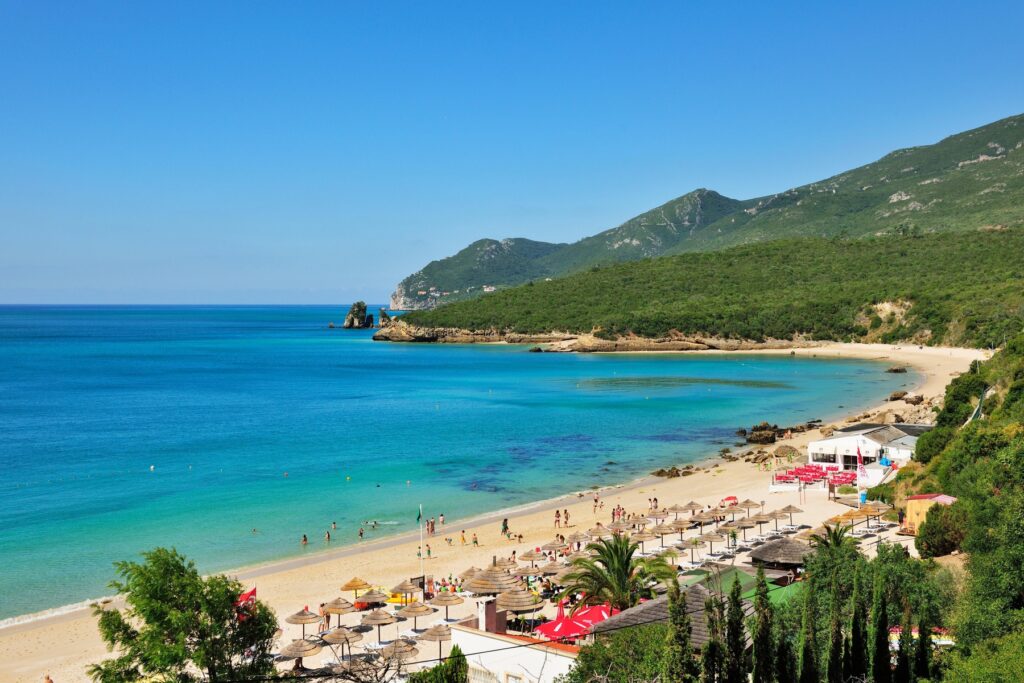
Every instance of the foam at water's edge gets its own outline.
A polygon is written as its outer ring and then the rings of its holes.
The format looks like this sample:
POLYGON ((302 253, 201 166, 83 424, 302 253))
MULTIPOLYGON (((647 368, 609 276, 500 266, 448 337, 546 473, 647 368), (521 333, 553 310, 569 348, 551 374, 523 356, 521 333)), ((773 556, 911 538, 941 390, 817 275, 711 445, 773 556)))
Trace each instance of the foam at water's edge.
POLYGON ((113 601, 117 596, 103 596, 105 597, 94 598, 37 612, 15 616, 0 620, 0 630, 28 623, 49 619, 90 609, 93 604, 103 601, 113 601))

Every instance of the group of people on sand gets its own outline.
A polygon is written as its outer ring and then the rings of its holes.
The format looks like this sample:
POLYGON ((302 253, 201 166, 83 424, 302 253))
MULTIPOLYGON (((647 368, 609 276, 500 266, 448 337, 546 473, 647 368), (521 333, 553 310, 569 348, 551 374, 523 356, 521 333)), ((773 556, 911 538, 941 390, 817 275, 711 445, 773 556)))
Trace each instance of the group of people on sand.
POLYGON ((564 527, 570 527, 570 514, 567 508, 560 511, 561 510, 556 509, 554 515, 554 528, 561 528, 564 523, 564 527))
POLYGON ((424 524, 424 528, 425 532, 428 536, 432 536, 436 534, 436 528, 438 520, 443 528, 445 524, 445 517, 443 513, 436 519, 432 517, 426 520, 424 524))

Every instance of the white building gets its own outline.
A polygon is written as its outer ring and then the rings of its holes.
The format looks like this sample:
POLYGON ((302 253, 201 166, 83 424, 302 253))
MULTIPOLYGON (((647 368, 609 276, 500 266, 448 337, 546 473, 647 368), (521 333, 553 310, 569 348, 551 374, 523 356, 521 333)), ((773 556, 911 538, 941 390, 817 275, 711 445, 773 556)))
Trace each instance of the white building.
POLYGON ((576 648, 562 644, 536 640, 532 638, 484 631, 461 624, 452 624, 452 645, 458 645, 466 656, 469 669, 468 683, 553 683, 557 677, 567 674, 576 661, 576 648))
POLYGON ((869 484, 874 485, 884 476, 885 466, 881 464, 883 460, 901 466, 912 458, 918 437, 933 427, 929 425, 899 423, 894 424, 857 423, 834 431, 830 437, 808 443, 808 462, 825 466, 838 466, 844 470, 857 470, 857 453, 859 449, 868 473, 869 484))

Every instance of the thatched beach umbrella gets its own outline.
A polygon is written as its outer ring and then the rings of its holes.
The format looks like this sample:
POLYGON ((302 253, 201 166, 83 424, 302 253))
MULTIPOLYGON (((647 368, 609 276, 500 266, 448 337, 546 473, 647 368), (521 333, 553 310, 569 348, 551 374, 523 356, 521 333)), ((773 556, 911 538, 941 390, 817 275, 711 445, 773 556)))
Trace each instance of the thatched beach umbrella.
POLYGON ((735 522, 736 514, 745 510, 737 504, 732 504, 723 509, 722 512, 732 515, 732 520, 735 522))
POLYGON ((761 527, 765 524, 769 522, 773 519, 770 515, 765 514, 761 513, 763 514, 758 514, 751 517, 749 519, 758 525, 759 535, 761 532, 761 527))
POLYGON ((737 531, 738 527, 735 522, 725 522, 718 526, 718 533, 719 533, 725 536, 727 541, 732 540, 733 533, 737 531))
POLYGON ((668 512, 664 511, 655 510, 650 512, 646 516, 646 518, 653 521, 660 521, 666 519, 668 516, 668 512))
POLYGON ((370 590, 363 594, 361 601, 370 604, 384 604, 390 599, 390 595, 389 595, 377 590, 370 590))
POLYGON ((433 608, 418 601, 414 601, 396 613, 404 618, 412 617, 414 621, 413 629, 417 631, 417 621, 419 617, 429 615, 435 613, 433 608))
POLYGON ((400 593, 403 597, 403 604, 407 603, 408 596, 413 595, 421 589, 416 585, 407 579, 391 589, 391 593, 400 593))
POLYGON ((717 522, 717 515, 714 514, 708 511, 694 515, 690 519, 691 521, 696 522, 700 525, 700 532, 703 533, 703 525, 713 522, 717 522))
POLYGON ((330 622, 329 615, 341 615, 353 612, 355 609, 351 603, 342 597, 339 597, 324 604, 323 609, 325 615, 328 615, 327 620, 327 626, 330 627, 330 622))
POLYGON ((691 528, 692 524, 691 519, 677 519, 669 525, 673 531, 678 532, 679 534, 680 541, 682 541, 684 532, 691 528))
POLYGON ((563 567, 563 565, 553 561, 539 567, 535 571, 540 575, 553 575, 558 573, 563 567))
POLYGON ((302 625, 302 637, 305 638, 305 626, 308 624, 314 624, 319 623, 322 619, 322 617, 309 611, 307 606, 298 612, 287 617, 286 617, 285 621, 291 624, 302 625))
POLYGON ((748 518, 750 515, 750 509, 755 507, 759 507, 762 505, 758 502, 748 498, 736 504, 743 508, 747 511, 748 518))
POLYGON ((678 519, 680 513, 689 511, 683 506, 678 504, 674 504, 665 509, 666 512, 673 514, 675 519, 678 519))
POLYGON ((372 627, 376 625, 378 632, 378 642, 382 641, 381 634, 381 626, 392 624, 397 621, 396 617, 379 609, 374 609, 364 614, 361 620, 361 624, 372 627))
POLYGON ((371 585, 359 577, 354 577, 340 587, 340 591, 354 591, 354 598, 358 598, 358 591, 370 589, 371 585))
POLYGON ((792 514, 796 514, 803 513, 803 510, 793 505, 787 505, 778 511, 789 515, 790 523, 792 526, 793 522, 792 514))
POLYGON ((352 644, 359 642, 364 638, 361 633, 339 626, 327 632, 321 637, 324 642, 331 645, 337 645, 341 646, 342 654, 344 653, 344 646, 348 644, 350 656, 352 644))
POLYGON ((682 506, 683 511, 687 511, 692 513, 700 511, 704 509, 704 506, 699 503, 692 500, 682 506))
POLYGON ((677 545, 676 548, 684 551, 689 550, 691 557, 691 563, 694 563, 694 549, 702 547, 707 544, 699 537, 694 537, 684 542, 677 545))
POLYGON ((589 534, 582 532, 575 532, 566 537, 566 542, 570 544, 583 543, 588 543, 591 539, 589 534))
POLYGON ((758 524, 754 520, 748 517, 749 518, 741 518, 735 522, 735 526, 740 529, 742 533, 743 541, 746 542, 746 530, 754 527, 758 524))
POLYGON ((380 654, 386 658, 395 658, 403 661, 414 657, 418 654, 418 650, 415 646, 415 642, 403 638, 399 638, 380 649, 380 654))
POLYGON ((445 591, 439 593, 428 602, 435 607, 445 607, 445 620, 447 621, 449 617, 449 608, 464 603, 465 599, 453 592, 445 591))
POLYGON ((279 656, 283 658, 300 659, 314 656, 318 654, 322 651, 322 646, 317 642, 303 638, 294 640, 280 650, 279 656))
POLYGON ((594 552, 586 550, 581 550, 566 556, 565 560, 570 563, 571 563, 578 559, 588 559, 594 557, 594 552))
POLYGON ((565 580, 568 575, 578 570, 578 568, 572 565, 567 565, 569 566, 564 567, 556 574, 551 578, 556 584, 561 585, 565 580))
POLYGON ((518 563, 510 558, 498 558, 493 561, 493 565, 499 568, 507 571, 512 570, 518 567, 518 563))
POLYGON ((517 613, 525 613, 539 611, 543 606, 543 602, 539 596, 534 593, 520 588, 516 588, 498 594, 496 601, 496 606, 498 609, 517 613))
POLYGON ((567 547, 566 543, 565 543, 558 539, 556 539, 541 546, 541 550, 547 552, 558 552, 567 547))
POLYGON ((586 532, 592 539, 606 538, 612 535, 611 531, 600 523, 597 524, 597 525, 586 532))
POLYGON ((533 563, 539 560, 547 560, 546 555, 535 549, 531 549, 519 555, 519 559, 523 561, 529 561, 533 566, 533 563))
POLYGON ((621 521, 617 521, 619 522, 614 522, 608 525, 607 528, 614 533, 620 534, 631 529, 632 525, 628 523, 621 521))
POLYGON ((644 543, 650 541, 657 539, 657 535, 647 532, 638 532, 630 535, 630 540, 639 543, 641 547, 641 552, 644 552, 644 543))
POLYGON ((522 578, 525 578, 535 576, 540 576, 542 573, 538 567, 534 566, 524 566, 516 569, 511 573, 515 576, 522 578))
POLYGON ((726 537, 722 535, 717 533, 709 532, 700 536, 701 539, 709 544, 709 552, 713 553, 713 542, 726 542, 726 537))
POLYGON ((438 660, 442 659, 442 643, 451 640, 451 630, 449 626, 444 624, 438 624, 429 628, 417 638, 422 641, 433 642, 437 642, 439 650, 438 660))
POLYGON ((477 573, 482 570, 474 566, 472 566, 466 570, 459 575, 459 578, 464 581, 467 581, 473 577, 477 573))
POLYGON ((466 582, 465 588, 472 593, 486 595, 495 595, 504 591, 521 585, 521 581, 511 574, 492 565, 492 566, 477 572, 466 582))
POLYGON ((375 656, 368 654, 360 656, 354 656, 350 654, 349 659, 334 665, 330 667, 330 671, 335 674, 349 678, 349 680, 372 680, 379 675, 379 667, 375 662, 375 656))
POLYGON ((781 509, 777 509, 766 514, 775 521, 775 531, 778 531, 778 521, 781 519, 787 519, 789 515, 781 509))
POLYGON ((665 536, 674 533, 674 530, 670 524, 662 522, 651 529, 649 531, 659 537, 663 543, 665 536))

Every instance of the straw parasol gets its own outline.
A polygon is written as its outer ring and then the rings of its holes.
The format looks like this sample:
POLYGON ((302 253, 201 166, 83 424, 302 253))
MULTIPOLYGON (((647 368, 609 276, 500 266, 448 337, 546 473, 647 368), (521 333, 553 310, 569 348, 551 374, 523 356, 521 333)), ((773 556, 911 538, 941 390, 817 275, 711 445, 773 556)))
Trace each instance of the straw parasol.
POLYGON ((818 527, 804 530, 796 534, 793 538, 804 541, 810 541, 812 537, 824 534, 826 530, 826 526, 820 526, 818 527))
POLYGON ((677 545, 676 548, 683 550, 689 550, 691 555, 691 563, 694 562, 694 558, 693 553, 696 548, 702 547, 707 544, 699 537, 695 537, 677 545))
POLYGON ((404 618, 412 617, 414 621, 413 629, 416 630, 418 625, 417 621, 420 616, 425 616, 435 613, 433 608, 419 601, 414 601, 396 613, 404 618))
POLYGON ((477 573, 482 570, 474 566, 472 566, 466 570, 459 575, 459 578, 463 580, 463 581, 467 581, 473 577, 477 573))
POLYGON ((539 596, 534 593, 520 588, 516 588, 498 594, 496 601, 496 607, 499 609, 517 613, 524 613, 537 611, 543 607, 543 602, 539 596))
POLYGON ((745 510, 737 504, 732 504, 722 509, 723 513, 732 514, 732 520, 735 521, 736 514, 745 510))
POLYGON ((700 525, 701 532, 703 532, 703 526, 708 523, 713 522, 717 522, 717 515, 710 512, 704 512, 695 515, 690 518, 691 521, 696 522, 700 525))
POLYGON ((789 515, 790 523, 792 526, 793 522, 792 514, 799 514, 804 512, 803 510, 793 505, 787 505, 778 511, 789 515))
POLYGON ((588 559, 594 556, 593 552, 585 550, 581 550, 576 552, 569 555, 565 558, 567 562, 571 563, 578 559, 588 559))
POLYGON ((465 584, 465 589, 477 594, 490 595, 495 595, 504 591, 520 585, 520 580, 511 574, 493 565, 485 569, 477 571, 465 584))
POLYGON ((750 553, 750 559, 755 562, 770 565, 793 567, 803 565, 805 556, 812 553, 811 547, 807 544, 792 538, 784 538, 764 544, 750 553))
POLYGON ((370 604, 386 603, 390 598, 390 596, 378 590, 370 590, 363 594, 361 601, 370 604))
POLYGON ((655 510, 647 514, 646 517, 651 520, 663 520, 667 518, 668 512, 655 510))
POLYGON ((322 640, 329 645, 340 645, 344 653, 344 646, 348 644, 351 655, 351 648, 352 644, 359 642, 364 638, 361 633, 353 631, 347 628, 339 626, 329 631, 321 636, 322 640))
POLYGON ((407 597, 414 594, 420 590, 418 586, 407 579, 391 589, 391 593, 398 593, 403 595, 403 602, 406 602, 407 597))
POLYGON ((518 567, 518 563, 510 558, 498 558, 493 561, 493 565, 501 569, 506 570, 510 570, 514 569, 518 567))
POLYGON ((350 655, 349 659, 333 666, 329 669, 332 673, 344 676, 354 676, 356 680, 370 680, 379 675, 378 667, 372 660, 369 655, 354 657, 350 655))
POLYGON ((735 522, 725 522, 718 526, 718 533, 723 533, 726 537, 727 542, 732 540, 732 532, 735 532, 738 528, 735 522))
POLYGON ((606 528, 615 533, 621 533, 626 531, 630 529, 632 525, 626 522, 618 521, 619 522, 614 522, 608 525, 606 528))
POLYGON ((585 532, 593 539, 605 538, 611 535, 611 531, 600 523, 596 524, 598 525, 585 532))
POLYGON ((713 553, 713 543, 718 542, 726 542, 726 537, 721 534, 710 532, 702 535, 699 538, 709 544, 709 552, 713 553))
POLYGON ((354 577, 348 581, 348 582, 341 586, 340 591, 353 591, 357 599, 358 597, 358 590, 367 590, 372 586, 364 580, 358 577, 354 577))
POLYGON ((575 543, 584 543, 588 542, 592 539, 589 534, 582 532, 575 532, 566 537, 566 542, 574 544, 575 543))
POLYGON ((745 543, 746 540, 746 530, 754 527, 758 524, 752 519, 748 517, 746 518, 742 518, 734 522, 735 526, 742 531, 743 539, 745 543))
POLYGON ((290 643, 281 649, 279 655, 284 658, 301 659, 308 657, 314 656, 322 651, 322 646, 314 641, 303 638, 294 640, 290 643))
POLYGON ((448 611, 451 606, 455 606, 464 603, 464 598, 452 592, 445 591, 439 593, 428 602, 435 607, 445 607, 445 619, 448 620, 449 616, 448 611))
POLYGON ((578 570, 578 568, 572 565, 567 565, 569 566, 564 567, 556 574, 552 578, 554 582, 558 584, 562 584, 568 575, 578 570))
POLYGON ((669 526, 675 531, 679 533, 680 540, 682 540, 684 532, 690 529, 692 522, 692 518, 690 519, 678 519, 672 522, 669 526))
MULTIPOLYGON (((326 615, 341 615, 353 612, 355 609, 351 603, 342 597, 339 597, 324 604, 323 611, 326 615)), ((327 623, 328 627, 330 621, 328 616, 327 623)))
POLYGON ((381 641, 381 626, 392 624, 397 621, 396 617, 379 609, 374 609, 364 614, 361 620, 362 624, 368 626, 376 626, 378 631, 378 641, 381 641))
POLYGON ((302 637, 305 638, 305 626, 308 624, 312 624, 319 623, 322 619, 322 617, 309 611, 307 606, 298 612, 287 617, 286 616, 285 622, 292 624, 301 624, 303 633, 302 637))
POLYGON ((541 550, 546 552, 551 551, 557 552, 567 547, 565 543, 557 539, 556 539, 541 546, 541 550))
POLYGON ((418 655, 418 650, 413 641, 399 638, 380 649, 381 655, 386 658, 396 658, 400 660, 404 660, 412 658, 418 655))
POLYGON ((747 512, 748 518, 750 515, 750 509, 756 507, 761 507, 761 503, 748 498, 744 500, 737 503, 737 506, 744 508, 747 512))
POLYGON ((761 513, 748 518, 753 522, 758 525, 759 534, 761 531, 761 527, 765 524, 769 522, 773 519, 770 515, 761 513))
POLYGON ((666 512, 674 514, 676 519, 678 519, 679 514, 688 511, 684 506, 678 504, 674 504, 666 508, 666 512))
POLYGON ((511 572, 515 576, 523 578, 534 576, 540 576, 542 573, 538 567, 532 565, 530 566, 526 566, 520 567, 511 572))
POLYGON ((648 532, 638 532, 630 535, 630 540, 639 543, 641 547, 641 552, 644 552, 644 543, 650 541, 656 540, 658 538, 655 534, 648 532))
POLYGON ((537 575, 553 575, 558 573, 564 566, 556 562, 549 562, 536 569, 537 575))
POLYGON ((682 506, 683 511, 696 512, 704 509, 704 506, 700 504, 692 500, 682 506))
POLYGON ((535 549, 531 549, 519 555, 519 559, 523 561, 529 561, 532 566, 535 561, 540 560, 546 559, 546 555, 542 553, 535 549))
POLYGON ((671 524, 662 523, 657 525, 648 531, 660 537, 663 542, 664 536, 671 534, 675 531, 671 525, 671 524))
POLYGON ((442 643, 451 640, 451 630, 449 626, 444 624, 438 624, 431 627, 418 637, 419 641, 438 642, 439 654, 438 659, 442 660, 442 643))
POLYGON ((781 509, 777 509, 767 513, 767 516, 775 521, 775 531, 778 531, 778 521, 781 519, 787 519, 789 515, 781 509))

